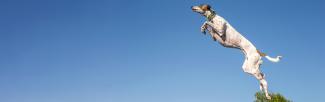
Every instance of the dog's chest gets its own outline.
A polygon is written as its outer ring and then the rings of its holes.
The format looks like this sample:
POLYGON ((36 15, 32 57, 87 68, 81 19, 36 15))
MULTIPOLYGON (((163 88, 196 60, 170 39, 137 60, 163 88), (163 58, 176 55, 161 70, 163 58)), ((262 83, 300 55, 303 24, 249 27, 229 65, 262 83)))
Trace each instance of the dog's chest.
POLYGON ((214 26, 218 27, 222 27, 226 21, 225 20, 225 19, 217 15, 212 19, 212 24, 213 22, 214 26))
POLYGON ((245 38, 240 35, 240 33, 235 30, 223 17, 219 16, 216 15, 214 19, 212 20, 215 28, 217 28, 214 30, 221 30, 218 32, 224 32, 224 35, 221 36, 225 43, 223 44, 226 46, 236 48, 240 48, 240 42, 245 39, 245 38))

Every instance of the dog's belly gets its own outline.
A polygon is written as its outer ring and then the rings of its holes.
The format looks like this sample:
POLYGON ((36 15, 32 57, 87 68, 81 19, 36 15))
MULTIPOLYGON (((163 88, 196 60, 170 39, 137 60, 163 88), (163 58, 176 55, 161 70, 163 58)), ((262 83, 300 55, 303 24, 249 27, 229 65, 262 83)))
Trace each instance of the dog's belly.
POLYGON ((225 35, 223 36, 224 42, 222 45, 225 47, 232 48, 234 48, 242 50, 245 55, 247 54, 251 54, 256 53, 256 49, 254 45, 248 40, 237 31, 229 24, 227 24, 227 29, 225 35))

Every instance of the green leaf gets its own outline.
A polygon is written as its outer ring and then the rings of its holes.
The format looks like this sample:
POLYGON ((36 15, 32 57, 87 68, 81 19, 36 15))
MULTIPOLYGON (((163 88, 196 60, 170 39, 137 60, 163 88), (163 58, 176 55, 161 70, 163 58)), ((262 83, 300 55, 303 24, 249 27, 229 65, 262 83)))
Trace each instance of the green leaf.
POLYGON ((269 93, 271 97, 271 100, 268 100, 265 95, 264 92, 256 92, 255 97, 256 98, 254 102, 291 102, 291 101, 287 99, 282 95, 278 93, 269 93))

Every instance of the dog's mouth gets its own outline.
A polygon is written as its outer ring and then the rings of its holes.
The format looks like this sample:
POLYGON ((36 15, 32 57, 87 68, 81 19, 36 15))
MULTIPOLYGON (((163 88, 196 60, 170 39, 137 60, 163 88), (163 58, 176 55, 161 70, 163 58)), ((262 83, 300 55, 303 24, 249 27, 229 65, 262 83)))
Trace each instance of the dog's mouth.
POLYGON ((193 8, 192 7, 192 11, 195 11, 199 9, 193 8))
POLYGON ((190 8, 193 10, 191 11, 196 12, 202 14, 203 12, 201 9, 196 6, 194 6, 190 8))

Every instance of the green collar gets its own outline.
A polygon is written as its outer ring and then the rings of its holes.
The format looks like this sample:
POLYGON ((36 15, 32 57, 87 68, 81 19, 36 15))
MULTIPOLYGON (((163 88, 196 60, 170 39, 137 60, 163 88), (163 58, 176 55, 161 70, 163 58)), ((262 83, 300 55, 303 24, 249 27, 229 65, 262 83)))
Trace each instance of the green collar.
POLYGON ((216 13, 213 11, 211 11, 211 14, 207 16, 207 20, 210 21, 215 17, 216 13))

